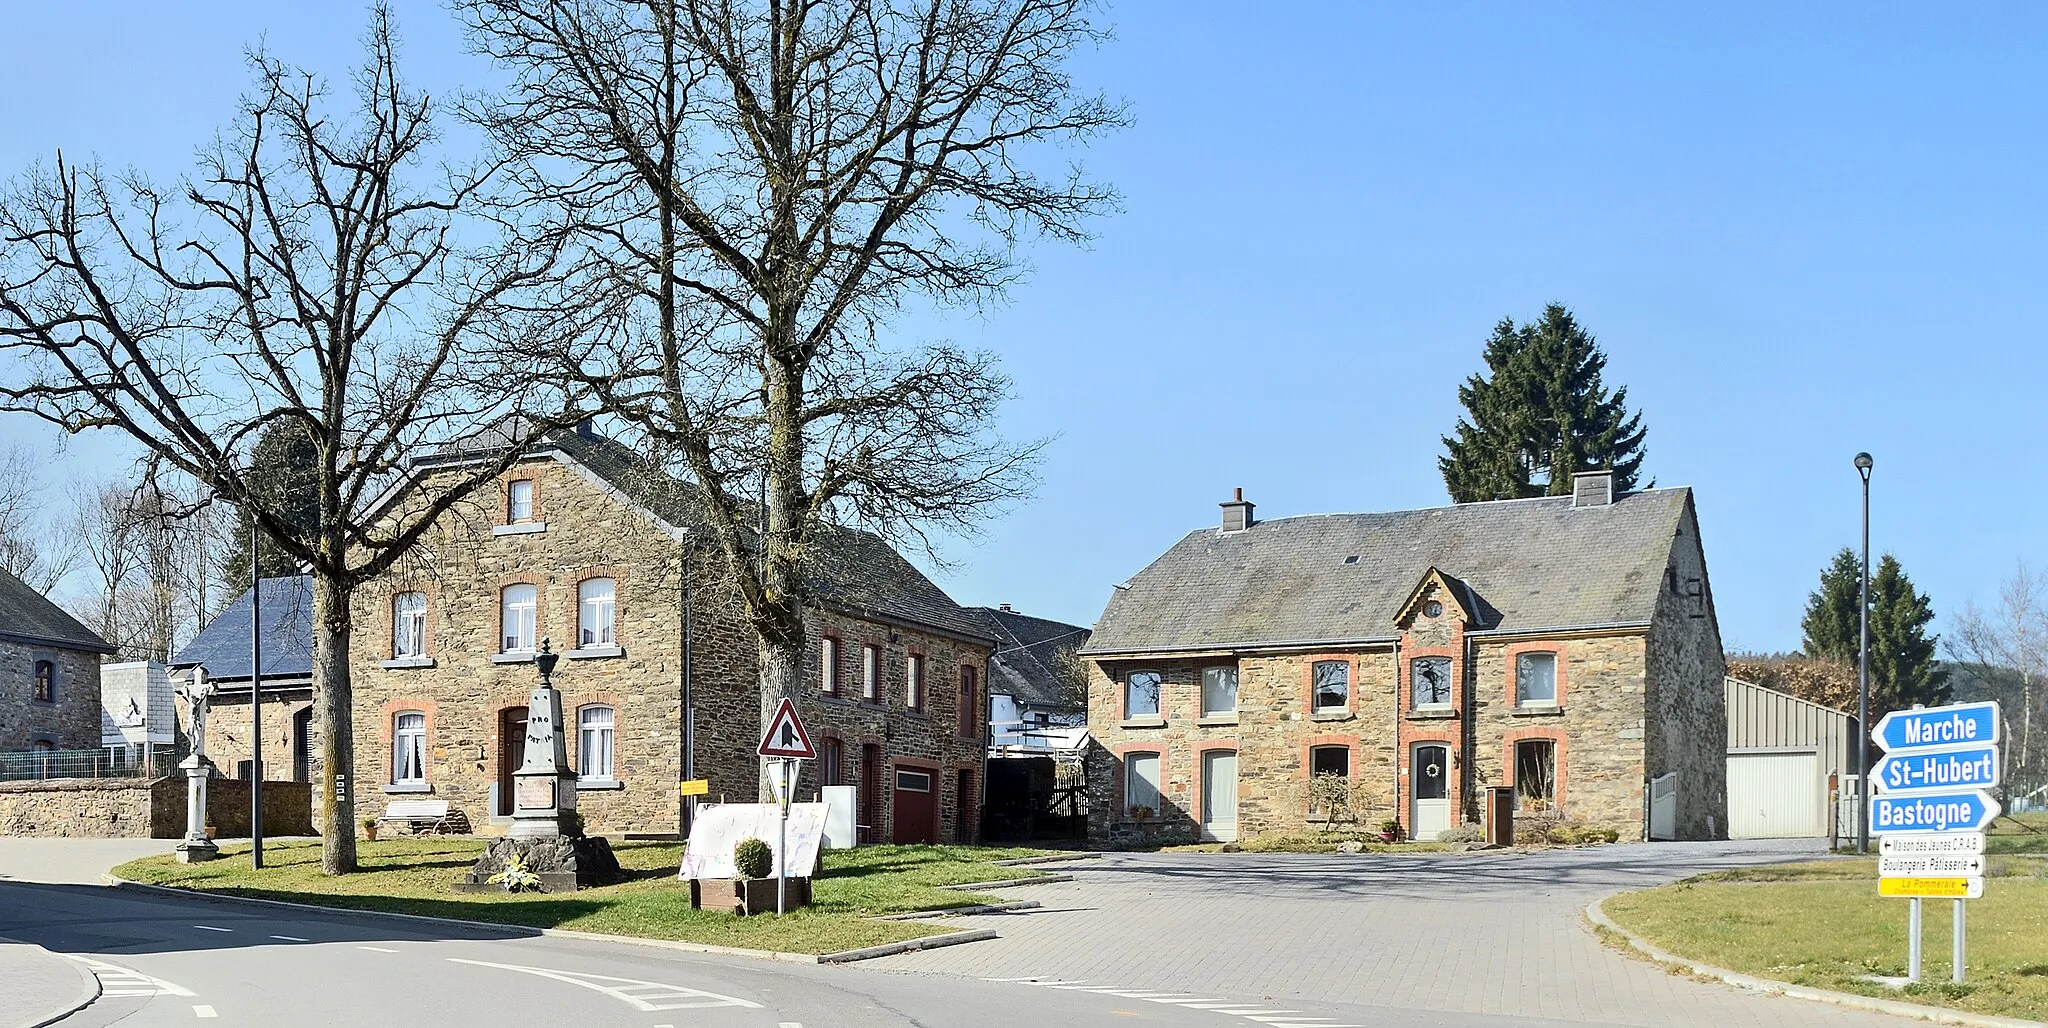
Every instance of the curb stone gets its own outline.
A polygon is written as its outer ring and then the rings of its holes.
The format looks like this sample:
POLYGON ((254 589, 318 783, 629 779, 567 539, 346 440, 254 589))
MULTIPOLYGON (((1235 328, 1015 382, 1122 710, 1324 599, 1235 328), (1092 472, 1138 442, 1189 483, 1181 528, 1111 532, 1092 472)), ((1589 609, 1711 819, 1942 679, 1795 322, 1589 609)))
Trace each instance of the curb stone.
POLYGON ((1074 880, 1071 874, 1050 874, 1036 877, 939 886, 939 888, 950 890, 971 892, 1030 885, 1069 882, 1074 880))
POLYGON ((1041 902, 1034 900, 1023 900, 989 904, 985 904, 881 915, 876 915, 870 919, 887 921, 935 919, 978 914, 997 913, 1041 907, 1041 902))
MULTIPOLYGON (((173 888, 130 881, 110 874, 102 876, 109 886, 119 889, 224 903, 238 903, 373 918, 391 918, 453 926, 513 937, 542 936, 624 944, 684 952, 747 957, 773 961, 808 964, 844 963, 913 950, 995 939, 997 934, 989 929, 956 931, 874 947, 826 954, 795 953, 551 928, 543 928, 422 915, 300 903, 173 888)), ((923 917, 945 916, 957 910, 910 912, 923 917)), ((23 1027, 38 1028, 50 1021, 23 1027)))
POLYGON ((1102 854, 1095 852, 1077 852, 1077 853, 1017 858, 989 862, 994 866, 1024 866, 1100 859, 1102 854))
POLYGON ((75 998, 59 1009, 40 1015, 31 1013, 26 1015, 30 1020, 15 1022, 16 1028, 40 1028, 57 1023, 88 1006, 100 998, 102 987, 98 977, 83 964, 71 959, 65 959, 41 946, 11 937, 0 936, 0 942, 13 943, 33 947, 75 971, 80 979, 80 989, 75 998))
POLYGON ((2044 1028, 2044 1022, 1991 1015, 1977 1014, 1951 1009, 1796 985, 1776 980, 1756 977, 1690 960, 1663 950, 1623 928, 1606 915, 1602 907, 1605 898, 1590 903, 1584 910, 1587 920, 1622 937, 1636 950, 1663 964, 1674 965, 1690 973, 1748 990, 1939 1023, 1967 1026, 1971 1028, 2044 1028))

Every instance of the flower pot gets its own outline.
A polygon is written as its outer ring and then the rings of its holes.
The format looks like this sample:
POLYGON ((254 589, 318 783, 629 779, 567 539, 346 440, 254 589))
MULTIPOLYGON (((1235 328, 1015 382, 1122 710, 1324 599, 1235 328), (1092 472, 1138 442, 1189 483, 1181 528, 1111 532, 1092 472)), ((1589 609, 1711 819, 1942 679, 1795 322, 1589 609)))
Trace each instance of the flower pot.
POLYGON ((210 840, 216 838, 217 830, 216 826, 210 825, 205 826, 205 837, 210 840))
POLYGON ((378 827, 374 824, 366 824, 364 827, 364 836, 366 841, 373 842, 377 841, 378 837, 378 827))
POLYGON ((1398 838, 1398 833, 1389 831, 1381 831, 1379 837, 1381 842, 1390 844, 1396 842, 1398 838))

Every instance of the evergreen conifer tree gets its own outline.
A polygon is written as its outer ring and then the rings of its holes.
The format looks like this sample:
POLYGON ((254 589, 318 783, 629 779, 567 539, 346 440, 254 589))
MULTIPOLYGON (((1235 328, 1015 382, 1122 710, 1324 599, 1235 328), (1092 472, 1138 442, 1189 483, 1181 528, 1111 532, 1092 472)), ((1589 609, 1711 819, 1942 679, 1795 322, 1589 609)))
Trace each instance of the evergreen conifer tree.
MULTIPOLYGON (((1880 558, 1871 580, 1870 645, 1871 713, 1873 720, 1887 712, 1917 704, 1937 705, 1948 701, 1951 692, 1946 669, 1939 667, 1935 659, 1938 637, 1926 631, 1935 617, 1928 596, 1917 591, 1895 557, 1887 553, 1880 558)), ((1858 609, 1861 564, 1852 548, 1839 551, 1822 573, 1819 587, 1810 595, 1803 623, 1804 648, 1807 655, 1857 665, 1861 640, 1858 609)))
POLYGON ((1468 416, 1459 420, 1455 437, 1443 437, 1447 452, 1438 463, 1454 503, 1571 493, 1573 473, 1612 468, 1617 491, 1634 488, 1642 470, 1645 434, 1640 414, 1627 410, 1625 386, 1609 392, 1602 379, 1607 358, 1593 338, 1561 304, 1548 304, 1538 321, 1518 326, 1511 318, 1500 321, 1484 350, 1486 373, 1474 373, 1458 391, 1468 416))
MULTIPOLYGON (((248 481, 251 492, 263 506, 276 506, 300 535, 310 534, 317 526, 319 515, 318 479, 319 457, 313 440, 297 422, 274 422, 264 430, 252 452, 248 481)), ((230 599, 250 586, 250 517, 245 511, 237 514, 237 532, 234 549, 222 571, 230 599)), ((299 574, 297 563, 266 535, 259 540, 258 549, 262 576, 267 578, 299 574)))

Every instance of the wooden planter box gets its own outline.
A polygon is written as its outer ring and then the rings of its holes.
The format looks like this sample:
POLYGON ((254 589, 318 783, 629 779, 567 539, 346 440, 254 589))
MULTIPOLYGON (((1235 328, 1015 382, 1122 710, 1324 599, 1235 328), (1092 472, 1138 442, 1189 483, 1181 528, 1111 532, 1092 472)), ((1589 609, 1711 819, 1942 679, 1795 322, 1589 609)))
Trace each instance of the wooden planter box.
MULTIPOLYGON (((774 912, 776 908, 777 880, 773 878, 747 880, 731 879, 691 879, 689 883, 691 909, 719 908, 728 906, 739 916, 774 912)), ((789 877, 786 883, 785 907, 791 910, 811 904, 811 879, 807 877, 789 877)))

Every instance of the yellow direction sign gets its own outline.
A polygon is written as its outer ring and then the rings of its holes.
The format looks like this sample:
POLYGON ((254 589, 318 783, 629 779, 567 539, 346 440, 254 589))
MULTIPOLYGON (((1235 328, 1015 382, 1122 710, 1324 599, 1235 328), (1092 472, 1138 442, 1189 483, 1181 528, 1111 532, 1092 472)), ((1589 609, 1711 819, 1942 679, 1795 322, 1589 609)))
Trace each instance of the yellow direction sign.
POLYGON ((1887 897, 1969 899, 1981 898, 1983 891, 1983 877, 1893 877, 1880 879, 1880 895, 1887 897))
POLYGON ((697 779, 695 780, 686 780, 679 783, 679 794, 685 796, 699 796, 708 794, 709 781, 705 779, 697 779))

